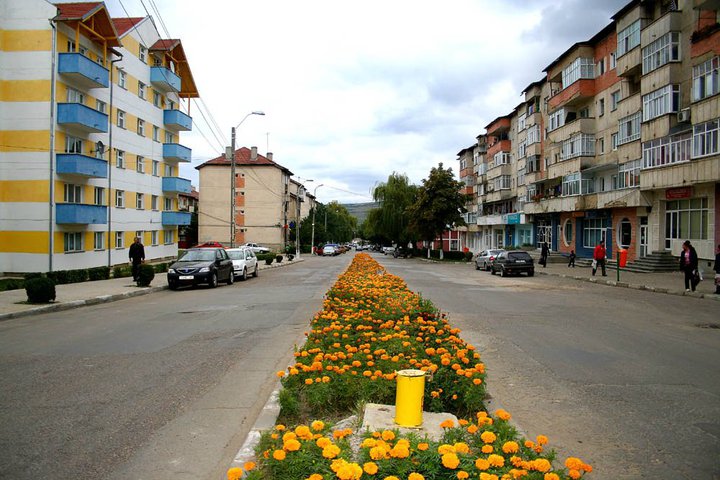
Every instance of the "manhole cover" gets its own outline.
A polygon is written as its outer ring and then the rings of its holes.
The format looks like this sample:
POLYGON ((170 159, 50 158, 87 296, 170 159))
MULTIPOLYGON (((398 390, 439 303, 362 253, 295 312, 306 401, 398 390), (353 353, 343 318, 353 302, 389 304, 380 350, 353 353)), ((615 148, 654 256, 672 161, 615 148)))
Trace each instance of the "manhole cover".
POLYGON ((705 324, 697 324, 696 326, 700 328, 711 329, 720 329, 720 324, 712 323, 709 323, 705 324))

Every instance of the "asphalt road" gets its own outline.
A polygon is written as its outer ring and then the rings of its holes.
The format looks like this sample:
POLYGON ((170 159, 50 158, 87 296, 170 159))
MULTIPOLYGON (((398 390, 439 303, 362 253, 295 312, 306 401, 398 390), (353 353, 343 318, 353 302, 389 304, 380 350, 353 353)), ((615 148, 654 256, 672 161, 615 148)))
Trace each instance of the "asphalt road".
POLYGON ((5 479, 221 479, 277 381, 275 372, 288 366, 295 345, 304 343, 303 335, 313 314, 321 308, 323 295, 351 261, 351 254, 330 258, 312 258, 293 266, 262 271, 260 277, 215 289, 199 288, 175 292, 167 291, 102 305, 0 322, 0 478, 5 479))
POLYGON ((416 259, 402 260, 376 254, 375 258, 391 272, 404 278, 411 289, 423 295, 448 314, 452 324, 462 329, 464 339, 477 347, 488 369, 487 387, 493 398, 489 408, 507 408, 514 420, 532 438, 539 434, 546 434, 562 462, 568 456, 578 456, 595 467, 592 479, 671 479, 714 480, 720 478, 720 316, 717 302, 593 284, 548 276, 502 278, 475 270, 471 265, 429 264, 416 259))

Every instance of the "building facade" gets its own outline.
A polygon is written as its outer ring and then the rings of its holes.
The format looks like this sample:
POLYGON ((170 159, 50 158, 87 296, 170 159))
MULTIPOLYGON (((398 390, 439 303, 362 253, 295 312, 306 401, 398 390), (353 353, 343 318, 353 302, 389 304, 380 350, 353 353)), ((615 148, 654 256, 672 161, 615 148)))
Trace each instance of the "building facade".
POLYGON ((0 272, 50 271, 113 265, 128 262, 128 250, 134 236, 142 237, 148 259, 171 257, 177 254, 178 226, 190 223, 189 213, 178 211, 178 193, 190 192, 190 181, 178 176, 179 163, 190 161, 191 151, 179 143, 180 132, 192 129, 192 120, 183 104, 198 94, 180 40, 162 39, 151 18, 112 18, 103 2, 55 4, 42 0, 1 0, 0 9, 0 159, 0 272))

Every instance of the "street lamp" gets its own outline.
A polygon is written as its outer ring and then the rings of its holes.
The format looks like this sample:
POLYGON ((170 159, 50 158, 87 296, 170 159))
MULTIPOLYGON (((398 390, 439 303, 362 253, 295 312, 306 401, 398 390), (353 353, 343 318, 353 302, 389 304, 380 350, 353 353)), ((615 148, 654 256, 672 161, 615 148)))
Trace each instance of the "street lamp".
POLYGON ((233 248, 236 236, 236 221, 235 216, 236 194, 236 182, 235 178, 236 162, 235 150, 236 146, 236 130, 250 115, 259 115, 263 116, 266 114, 262 111, 253 111, 245 115, 245 116, 231 131, 231 145, 228 152, 226 152, 226 157, 231 163, 231 194, 230 229, 230 247, 233 248))
POLYGON ((315 216, 317 205, 316 195, 317 189, 323 186, 325 184, 320 184, 315 187, 313 192, 313 196, 315 203, 313 207, 312 225, 311 234, 311 251, 314 256, 315 252, 314 242, 315 226, 315 216))

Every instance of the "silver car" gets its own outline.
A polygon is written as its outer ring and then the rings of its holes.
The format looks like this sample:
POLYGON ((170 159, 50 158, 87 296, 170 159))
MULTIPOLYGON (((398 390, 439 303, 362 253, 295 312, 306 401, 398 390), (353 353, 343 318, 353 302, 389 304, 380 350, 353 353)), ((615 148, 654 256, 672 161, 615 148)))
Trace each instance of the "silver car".
POLYGON ((241 247, 237 248, 229 248, 225 250, 232 261, 233 265, 233 276, 242 280, 246 280, 250 274, 254 277, 257 277, 259 273, 259 267, 255 253, 249 247, 241 247))
POLYGON ((491 249, 482 251, 478 254, 475 260, 475 269, 480 270, 489 271, 492 263, 497 255, 506 250, 503 249, 491 249))

